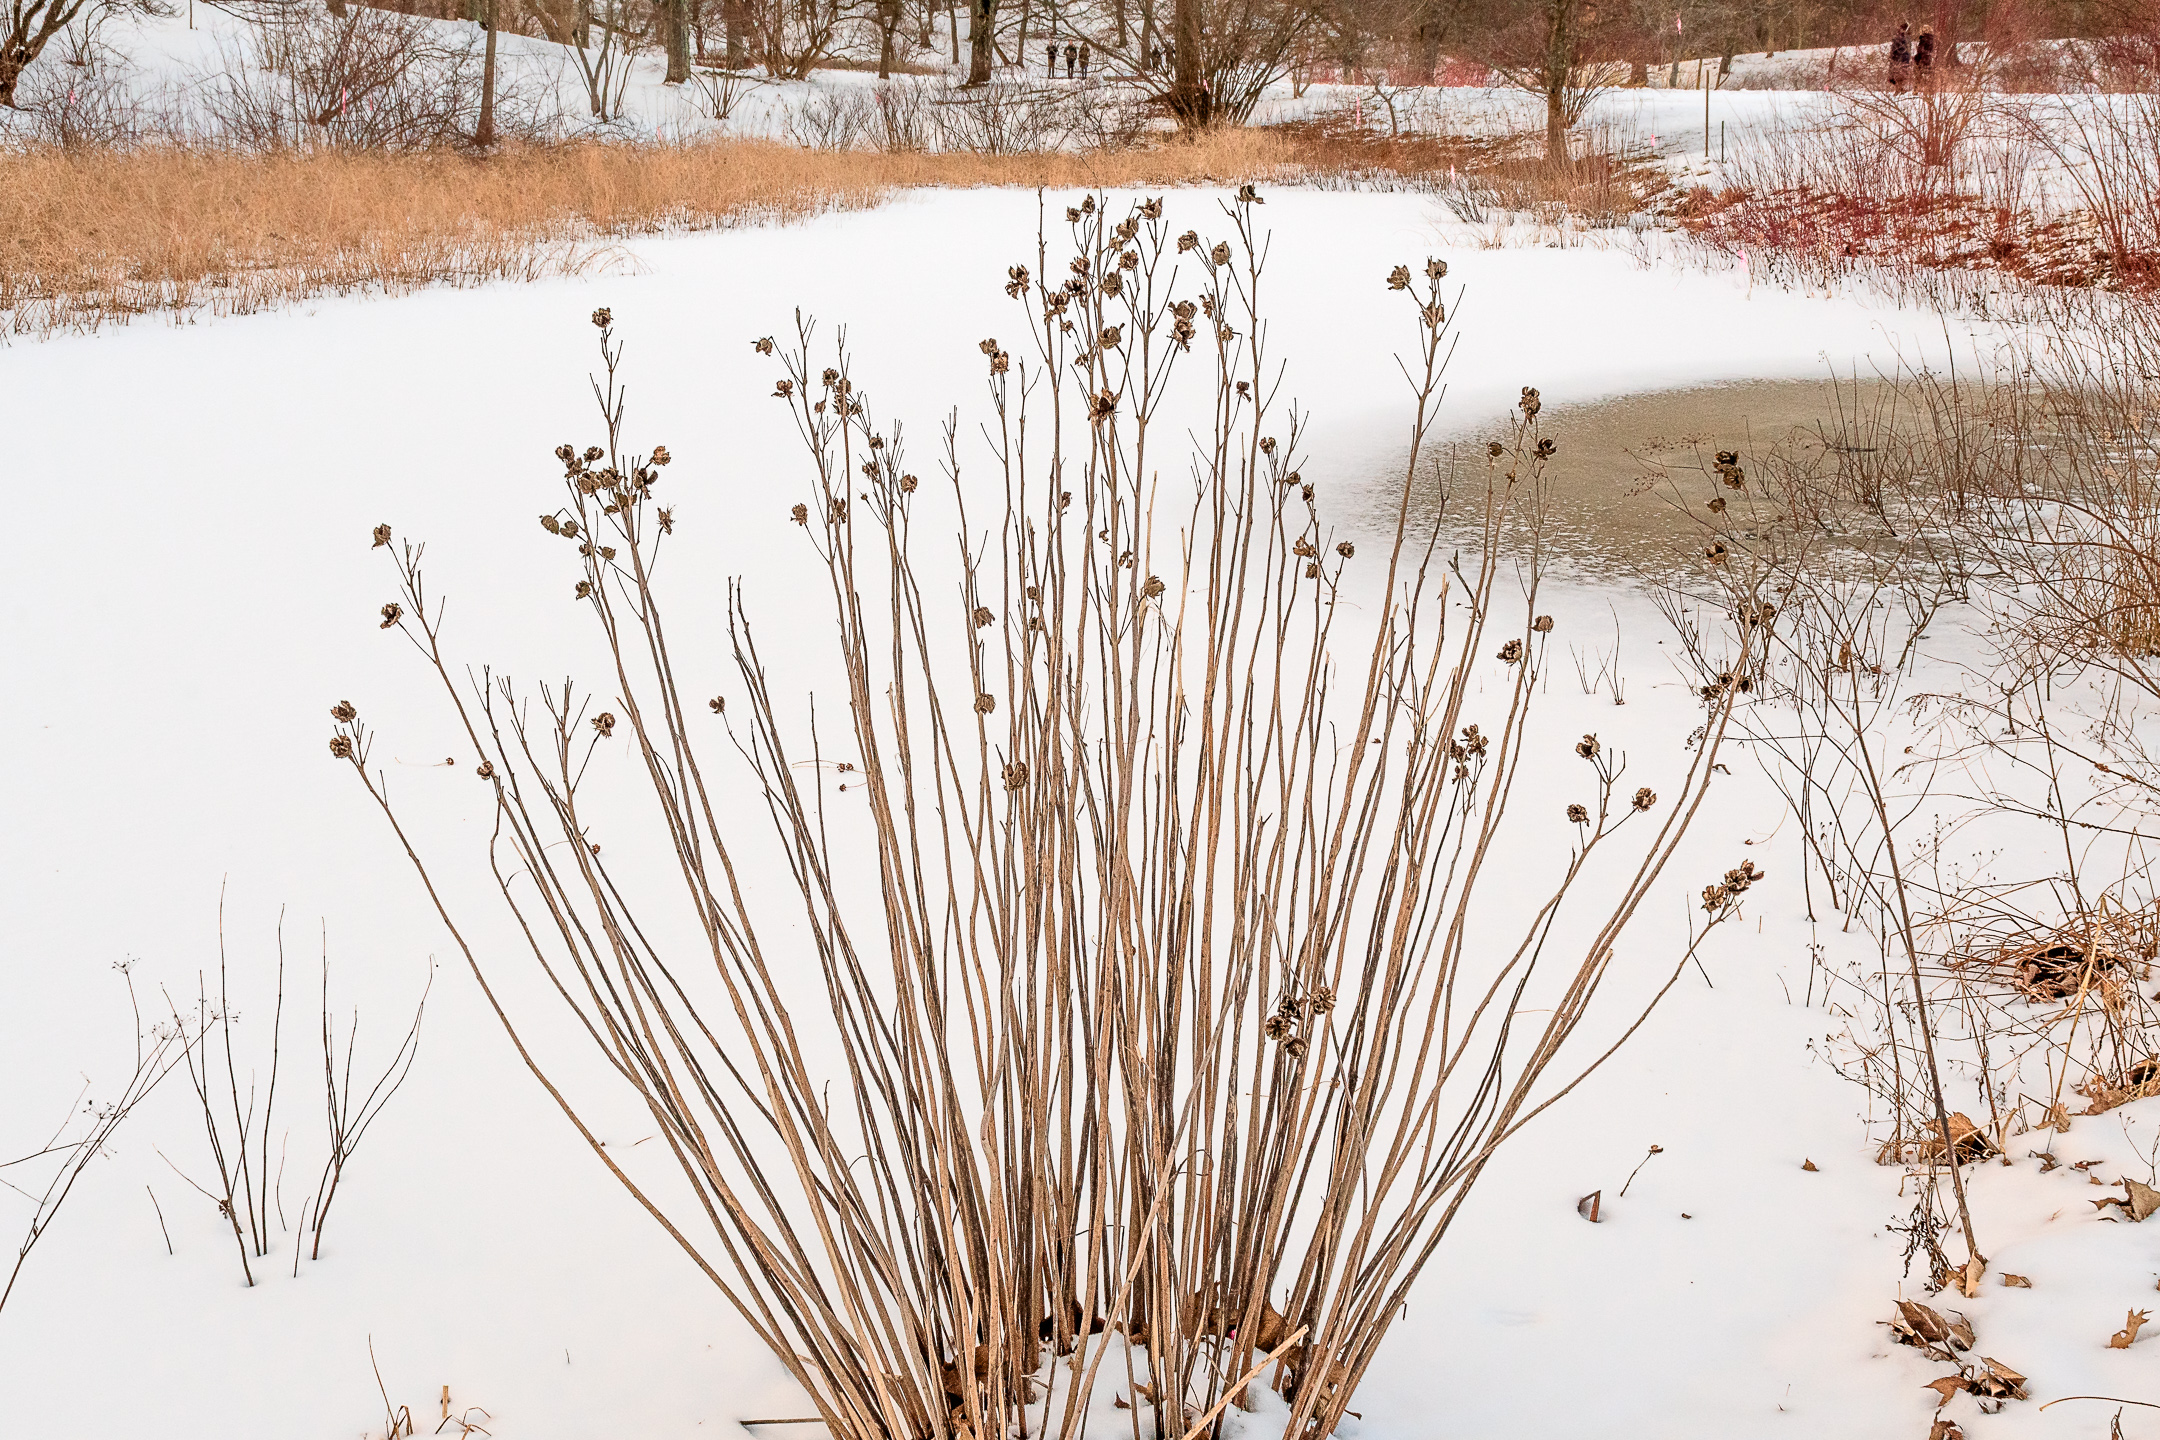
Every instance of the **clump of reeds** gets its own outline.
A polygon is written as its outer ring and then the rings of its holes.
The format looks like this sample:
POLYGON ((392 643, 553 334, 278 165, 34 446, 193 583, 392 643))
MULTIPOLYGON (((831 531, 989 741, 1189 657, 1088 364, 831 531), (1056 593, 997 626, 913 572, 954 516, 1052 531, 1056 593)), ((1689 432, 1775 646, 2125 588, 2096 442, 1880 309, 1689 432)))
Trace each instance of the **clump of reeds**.
MULTIPOLYGON (((1465 509, 1470 540, 1445 561, 1409 529, 1410 469, 1390 536, 1363 549, 1327 528, 1265 345, 1265 248, 1247 185, 1216 236, 1176 230, 1158 199, 1114 215, 1093 195, 1066 210, 1069 239, 1003 276, 1023 341, 982 340, 991 478, 961 483, 957 421, 928 480, 841 350, 761 338, 808 463, 794 511, 827 642, 771 634, 730 586, 730 678, 681 645, 654 569, 682 540, 670 495, 690 487, 674 454, 629 445, 611 314, 600 310, 599 441, 566 444, 544 517, 613 664, 598 695, 454 673, 418 548, 377 530, 400 590, 380 616, 438 677, 494 802, 493 875, 523 938, 516 956, 486 946, 368 764, 372 730, 344 717, 330 747, 380 805, 525 1058, 606 1164, 740 1310, 837 1436, 1073 1435, 1099 1382, 1163 1436, 1209 1434, 1229 1406, 1278 1409, 1286 1436, 1334 1431, 1415 1281, 1499 1147, 1613 1053, 1576 1054, 1583 1021, 1624 1039, 1759 876, 1749 865, 1705 889, 1696 933, 1605 1002, 1617 947, 1704 802, 1731 700, 1721 696, 1652 790, 1592 735, 1555 744, 1532 727, 1553 621, 1537 609, 1545 457, 1534 389, 1465 509), (676 1163, 675 1178, 645 1173, 600 1143, 584 1117, 623 1094, 645 1106, 676 1163), (650 821, 644 851, 589 833, 606 750, 628 750, 650 821), (567 1083, 535 1031, 561 1020, 596 1046, 616 1090, 567 1083), (1580 800, 1566 816, 1525 811, 1517 781, 1558 764, 1577 767, 1580 800), (566 1014, 511 1013, 504 976, 536 965, 566 1014), (1167 454, 1174 391, 1197 368, 1197 433, 1167 454), (845 714, 805 713, 792 697, 812 674, 845 690, 845 714)), ((1443 264, 1386 277, 1412 317, 1410 456, 1433 422, 1448 337, 1443 264)))

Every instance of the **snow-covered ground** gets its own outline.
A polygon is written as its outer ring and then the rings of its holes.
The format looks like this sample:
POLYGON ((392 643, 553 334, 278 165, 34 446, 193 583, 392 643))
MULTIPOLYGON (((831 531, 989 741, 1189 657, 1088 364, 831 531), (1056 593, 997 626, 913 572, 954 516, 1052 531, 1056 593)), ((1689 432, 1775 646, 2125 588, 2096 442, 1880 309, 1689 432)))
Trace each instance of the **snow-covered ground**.
MULTIPOLYGON (((814 647, 815 580, 786 512, 802 489, 792 432, 749 339, 789 332, 797 305, 846 334, 872 404, 927 436, 956 402, 968 459, 984 336, 1018 330, 1003 267, 1034 256, 1034 196, 930 193, 797 226, 637 242, 634 266, 573 281, 316 304, 292 314, 49 340, 0 351, 0 389, 21 481, 7 648, 15 702, 0 713, 1 874, 0 1154, 33 1150, 89 1080, 96 1096, 124 1070, 132 1026, 112 963, 137 956, 137 986, 186 998, 217 957, 219 898, 247 1043, 264 1044, 275 927, 282 912, 297 1001, 289 1206, 321 1157, 307 1062, 317 953, 327 935, 334 1004, 364 1009, 363 1047, 391 1045, 431 963, 438 966, 417 1068, 354 1164, 322 1259, 292 1277, 288 1234, 256 1288, 242 1287, 229 1226, 179 1175, 207 1169, 201 1125, 174 1084, 124 1128, 30 1262, 0 1324, 0 1435, 324 1437, 380 1433, 380 1385, 432 1429, 441 1387, 500 1438, 731 1435, 740 1417, 802 1414, 801 1401, 712 1290, 597 1167, 515 1061, 391 842, 324 750, 330 703, 350 697, 389 737, 378 761, 442 839, 484 824, 486 808, 409 656, 374 624, 388 581, 365 537, 378 521, 430 544, 431 573, 467 650, 531 675, 592 659, 533 513, 553 503, 555 444, 589 440, 590 309, 608 304, 627 343, 633 432, 674 452, 675 607, 718 612, 727 576, 745 575, 755 611, 814 647)), ((1814 941, 1833 965, 1874 961, 1870 942, 1805 922, 1796 835, 1743 747, 1689 851, 1707 873, 1754 857, 1771 880, 1601 1081, 1537 1124, 1482 1183, 1361 1395, 1362 1437, 1925 1435, 1940 1367, 1890 1343, 1881 1322, 1900 1292, 1901 1171, 1875 1166, 1865 1096, 1821 1062, 1837 1019, 1802 1003, 1814 941), (1578 1219, 1575 1199, 1602 1188, 1604 1222, 1578 1219)), ((1315 425, 1306 473, 1345 532, 1377 529, 1404 430, 1391 354, 1409 338, 1381 283, 1391 265, 1444 254, 1463 288, 1445 427, 1482 437, 1532 383, 1563 446, 1568 404, 1635 391, 1908 363, 1995 338, 1927 315, 1749 287, 1743 276, 1647 268, 1617 249, 1477 250, 1421 197, 1271 193, 1273 343, 1315 425)), ((1991 1353, 2032 1375, 2033 1401, 1966 1424, 2002 1439, 2099 1434, 2101 1406, 2037 1407, 2058 1395, 2154 1396, 2152 1350, 2109 1351, 2104 1337, 2153 1292, 2160 1232, 2102 1221, 2082 1172, 2048 1173, 1978 1168, 1972 1188, 1993 1264, 2034 1281, 1963 1303, 1991 1353)), ((1557 665, 1544 723, 1630 750, 1643 783, 1668 783, 1700 709, 1646 594, 1616 586, 1548 591, 1560 638, 1589 647, 1620 629, 1627 705, 1581 694, 1557 665)), ((2063 1157, 2147 1179, 2157 1102, 2147 1101, 2063 1136, 2063 1157)), ((1693 904, 1691 870, 1641 920, 1624 956, 1660 969, 1693 904)), ((1949 682, 1974 649, 1955 628, 1915 685, 1949 682)), ((1219 229, 1215 195, 1173 195, 1172 222, 1219 229)), ((1570 775, 1519 802, 1559 817, 1570 775)), ((629 1116, 605 1138, 631 1148, 647 1133, 629 1116)), ((2136 1409, 2123 1434, 2160 1434, 2136 1409)))

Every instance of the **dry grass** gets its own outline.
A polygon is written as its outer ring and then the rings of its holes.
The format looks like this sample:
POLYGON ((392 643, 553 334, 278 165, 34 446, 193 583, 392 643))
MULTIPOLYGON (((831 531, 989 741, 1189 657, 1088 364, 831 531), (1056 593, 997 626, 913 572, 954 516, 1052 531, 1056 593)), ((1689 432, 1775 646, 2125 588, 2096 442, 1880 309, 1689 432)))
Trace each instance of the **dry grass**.
POLYGON ((343 151, 248 155, 176 148, 41 151, 0 157, 0 323, 16 335, 91 329, 143 313, 243 314, 316 296, 370 290, 395 294, 433 283, 462 285, 576 272, 605 257, 620 237, 807 217, 830 209, 872 205, 897 189, 921 186, 1150 186, 1270 178, 1296 165, 1293 143, 1264 131, 1230 130, 1188 142, 1120 152, 1027 155, 820 153, 754 140, 678 146, 577 145, 522 150, 479 159, 439 153, 401 155, 343 151))

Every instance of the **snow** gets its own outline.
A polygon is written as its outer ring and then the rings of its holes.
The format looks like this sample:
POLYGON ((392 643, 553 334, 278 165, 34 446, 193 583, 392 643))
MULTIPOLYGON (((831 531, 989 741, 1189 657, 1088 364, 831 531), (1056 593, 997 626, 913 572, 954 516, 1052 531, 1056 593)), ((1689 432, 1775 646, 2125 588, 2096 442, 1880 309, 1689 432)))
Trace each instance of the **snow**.
MULTIPOLYGON (((555 444, 590 440, 591 309, 609 305, 627 342, 632 434, 668 444, 683 538, 670 576, 699 667, 719 676, 714 620, 727 576, 742 575, 776 652, 825 640, 792 505, 803 470, 753 337, 791 333, 796 306, 846 334, 870 402, 926 438, 957 403, 965 457, 980 463, 980 338, 1022 328, 1000 289, 1008 263, 1036 263, 1034 195, 929 192, 795 226, 634 241, 613 273, 54 339, 0 351, 17 489, 9 659, 16 703, 0 712, 6 1002, 0 1009, 0 1156, 33 1149, 89 1077, 97 1094, 125 1068, 130 1024, 112 962, 138 955, 137 986, 185 998, 216 955, 221 893, 245 1041, 262 1044, 274 931, 282 911, 300 1023, 287 1035, 294 1174, 320 1163, 308 1064, 315 956, 326 934, 335 1004, 364 1010, 363 1057, 401 1027, 431 962, 439 967, 412 1079, 356 1161, 321 1260, 292 1277, 288 1234, 255 1289, 240 1285, 228 1228, 174 1173, 206 1168, 201 1129, 177 1083, 128 1123, 36 1254, 0 1322, 0 1435, 88 1440, 165 1433, 274 1440, 381 1433, 378 1383, 431 1430, 442 1385, 498 1438, 732 1434, 740 1417, 803 1414, 799 1397, 712 1290, 591 1159, 517 1062, 378 820, 324 751, 330 703, 351 697, 386 736, 379 760, 440 851, 484 824, 486 808, 411 657, 374 625, 389 579, 364 537, 377 521, 424 540, 461 649, 525 676, 598 671, 534 513, 553 504, 555 444)), ((1826 1066, 1842 1022, 1804 997, 1813 942, 1837 965, 1873 963, 1873 942, 1805 919, 1797 838, 1746 747, 1735 747, 1682 873, 1629 933, 1625 957, 1662 973, 1704 876, 1755 857, 1771 878, 1621 1057, 1503 1153, 1429 1270, 1360 1399, 1360 1437, 1564 1435, 1924 1435, 1939 1372, 1879 1326, 1900 1290, 1900 1170, 1875 1166, 1864 1094, 1826 1066), (1604 1192, 1601 1224, 1577 1218, 1579 1196, 1604 1192)), ((1443 255, 1461 292, 1444 430, 1482 438, 1534 384, 1564 445, 1567 406, 1640 391, 1940 362, 1987 349, 2002 332, 1870 301, 1780 293, 1731 272, 1675 268, 1621 242, 1491 249, 1420 196, 1269 192, 1271 341, 1315 422, 1306 473, 1345 532, 1378 531, 1407 430, 1392 356, 1412 335, 1381 283, 1392 265, 1443 255)), ((2014 1145, 2015 1165, 1975 1169, 1971 1187, 1993 1266, 2035 1279, 1964 1303, 1992 1353, 2033 1376, 2033 1400, 1968 1426, 2000 1440, 2096 1432, 2099 1409, 2038 1406, 2062 1394, 2150 1395, 2152 1352, 2104 1347, 2160 1271, 2160 1234, 2102 1219, 2083 1174, 2039 1171, 2014 1145)), ((1580 694, 1555 665, 1541 726, 1556 737, 1595 729, 1651 785, 1670 784, 1700 708, 1645 591, 1560 583, 1546 592, 1563 641, 1623 631, 1628 704, 1580 694)), ((2080 1123, 2057 1150, 2145 1177, 2159 1101, 2080 1123)), ((1953 684, 1976 650, 1955 628, 1912 685, 1953 684)), ((1680 127, 1696 97, 1628 96, 1630 124, 1680 127)), ((1219 231, 1216 193, 1173 193, 1172 223, 1219 231)), ((1576 776, 1559 769, 1518 802, 1557 818, 1576 776)), ((637 1166, 638 1116, 607 1111, 601 1133, 637 1166)), ((2137 1409, 2123 1433, 2160 1435, 2137 1409)))

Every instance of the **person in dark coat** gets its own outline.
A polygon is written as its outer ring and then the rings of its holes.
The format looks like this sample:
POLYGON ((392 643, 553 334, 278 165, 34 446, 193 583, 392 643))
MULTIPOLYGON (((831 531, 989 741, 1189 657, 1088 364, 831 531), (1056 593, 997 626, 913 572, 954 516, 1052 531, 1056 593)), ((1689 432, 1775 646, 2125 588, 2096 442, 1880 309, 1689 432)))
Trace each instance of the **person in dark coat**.
POLYGON ((1066 78, 1070 79, 1074 77, 1077 60, 1078 48, 1074 42, 1067 42, 1064 47, 1064 54, 1066 73, 1066 78))
POLYGON ((1079 77, 1083 80, 1087 79, 1090 54, 1090 49, 1087 43, 1081 42, 1078 59, 1079 77))
POLYGON ((1053 41, 1047 46, 1048 64, 1048 77, 1054 79, 1057 73, 1058 45, 1053 41))
POLYGON ((1895 90, 1903 90, 1910 79, 1912 60, 1912 45, 1909 22, 1901 22, 1890 44, 1889 51, 1889 77, 1891 88, 1895 90))
POLYGON ((1913 53, 1913 64, 1916 82, 1922 86, 1928 85, 1933 79, 1936 42, 1932 30, 1924 29, 1919 34, 1913 53))

